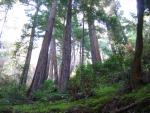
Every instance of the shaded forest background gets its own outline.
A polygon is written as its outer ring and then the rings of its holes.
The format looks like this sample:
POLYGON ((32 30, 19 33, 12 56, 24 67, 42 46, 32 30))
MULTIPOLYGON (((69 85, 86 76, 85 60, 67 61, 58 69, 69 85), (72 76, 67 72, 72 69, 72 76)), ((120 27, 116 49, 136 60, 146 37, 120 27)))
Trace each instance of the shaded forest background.
MULTIPOLYGON (((150 40, 150 20, 149 16, 150 4, 150 0, 136 0, 137 4, 137 15, 131 14, 132 19, 123 16, 123 12, 119 9, 121 8, 119 0, 18 0, 0 0, 0 6, 4 13, 3 24, 0 33, 0 37, 2 36, 5 25, 7 21, 8 12, 12 9, 15 4, 19 3, 26 7, 26 15, 28 19, 22 30, 21 35, 17 42, 13 45, 2 42, 0 42, 1 51, 0 52, 0 61, 1 65, 0 70, 0 112, 5 113, 11 112, 16 113, 45 113, 49 112, 86 113, 114 113, 149 112, 150 104, 150 92, 149 88, 150 76, 150 56, 149 58, 150 48, 149 44, 150 40), (32 51, 38 47, 40 47, 40 51, 35 69, 34 70, 31 64, 33 53, 32 51), (39 42, 43 42, 40 46, 39 42)), ((13 33, 12 35, 11 39, 13 39, 13 33)))

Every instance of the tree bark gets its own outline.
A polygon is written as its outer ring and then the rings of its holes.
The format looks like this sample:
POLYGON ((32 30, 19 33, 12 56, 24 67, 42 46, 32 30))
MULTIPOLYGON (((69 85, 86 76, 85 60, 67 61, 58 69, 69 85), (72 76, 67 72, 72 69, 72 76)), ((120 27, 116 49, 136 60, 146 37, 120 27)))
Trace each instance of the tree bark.
POLYGON ((55 38, 52 38, 50 46, 50 50, 49 55, 47 67, 46 77, 47 79, 49 75, 50 79, 54 81, 54 82, 57 81, 58 77, 58 73, 57 70, 58 72, 57 65, 56 51, 56 47, 55 38))
POLYGON ((36 8, 36 11, 34 17, 33 23, 31 31, 31 35, 29 43, 29 45, 26 58, 25 61, 24 67, 23 70, 21 77, 20 84, 22 85, 26 85, 28 73, 31 59, 33 47, 34 40, 35 34, 35 29, 37 26, 37 18, 40 7, 41 4, 39 2, 36 8))
POLYGON ((54 67, 54 82, 57 87, 58 85, 58 72, 57 61, 56 48, 56 42, 54 38, 54 54, 53 52, 54 56, 54 65, 53 63, 54 67))
POLYGON ((31 96, 34 91, 41 87, 41 86, 46 79, 46 70, 47 66, 48 54, 49 47, 52 36, 53 27, 54 25, 55 19, 57 8, 57 0, 53 0, 52 2, 52 6, 50 10, 50 16, 49 16, 47 29, 45 33, 44 39, 42 45, 42 46, 39 57, 35 72, 33 79, 33 80, 27 94, 29 96, 31 96))
POLYGON ((71 26, 72 10, 72 0, 68 0, 68 5, 67 16, 67 20, 65 29, 63 49, 62 61, 60 74, 60 78, 59 82, 60 81, 59 85, 59 89, 61 92, 65 92, 67 89, 67 85, 70 75, 70 71, 71 55, 71 26))
POLYGON ((137 0, 137 15, 138 19, 137 28, 137 35, 136 42, 135 53, 132 67, 131 82, 131 88, 133 89, 137 87, 139 84, 140 86, 141 78, 142 80, 142 75, 141 60, 143 48, 143 24, 144 8, 144 1, 142 0, 137 0))
POLYGON ((76 44, 74 44, 76 43, 72 44, 72 47, 71 58, 70 71, 70 73, 72 73, 75 67, 75 62, 76 64, 75 60, 76 62, 76 55, 75 57, 76 53, 76 48, 75 50, 76 46, 75 48, 76 44))
POLYGON ((54 59, 53 61, 54 55, 54 40, 56 39, 52 38, 51 41, 50 45, 50 49, 48 57, 47 68, 46 75, 46 79, 47 79, 49 75, 49 79, 53 80, 53 65, 54 59))
POLYGON ((98 62, 101 62, 101 58, 99 49, 98 40, 96 34, 96 30, 94 24, 94 20, 93 22, 89 21, 88 20, 89 33, 90 41, 91 49, 92 63, 95 64, 98 62))
POLYGON ((53 66, 54 62, 54 59, 53 61, 54 56, 52 55, 50 59, 49 72, 49 77, 53 82, 54 78, 54 74, 53 69, 54 71, 54 64, 53 66))
POLYGON ((80 52, 81 50, 80 55, 81 53, 80 58, 80 65, 83 65, 84 63, 84 33, 85 35, 84 31, 85 33, 84 26, 84 15, 85 17, 84 12, 83 10, 83 18, 82 23, 83 21, 82 25, 83 23, 82 34, 82 38, 80 44, 81 42, 81 48, 80 52))

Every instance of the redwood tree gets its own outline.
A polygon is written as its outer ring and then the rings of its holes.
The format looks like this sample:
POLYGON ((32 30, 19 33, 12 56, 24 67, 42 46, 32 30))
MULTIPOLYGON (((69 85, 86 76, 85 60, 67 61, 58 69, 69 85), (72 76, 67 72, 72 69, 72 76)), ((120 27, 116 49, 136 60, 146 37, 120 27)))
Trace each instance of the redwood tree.
POLYGON ((72 10, 72 0, 68 0, 68 4, 67 17, 66 25, 65 30, 63 45, 63 48, 62 61, 60 73, 59 84, 59 89, 61 92, 65 92, 67 88, 67 83, 69 79, 70 75, 70 70, 71 54, 71 26, 72 10))
POLYGON ((132 89, 135 88, 140 84, 142 76, 141 60, 143 48, 143 24, 144 8, 144 0, 137 0, 137 15, 138 19, 137 28, 137 35, 136 42, 135 53, 132 67, 131 82, 131 87, 132 89))
POLYGON ((27 80, 28 73, 31 59, 33 47, 33 45, 35 34, 35 30, 37 26, 37 18, 38 14, 41 4, 42 3, 38 2, 36 7, 36 11, 34 17, 32 26, 30 39, 29 44, 29 45, 26 57, 25 62, 23 69, 23 71, 21 77, 20 83, 21 85, 25 85, 27 80))
POLYGON ((96 34, 96 28, 94 24, 95 18, 95 16, 93 12, 96 10, 94 9, 95 1, 94 0, 89 2, 91 4, 87 4, 85 7, 86 12, 85 12, 87 17, 87 21, 89 30, 89 34, 90 40, 91 49, 92 63, 95 64, 97 62, 101 62, 101 57, 99 47, 98 40, 96 34))
POLYGON ((56 50, 56 45, 55 38, 53 37, 50 44, 50 49, 48 61, 47 68, 46 77, 47 79, 49 75, 50 79, 54 80, 56 83, 57 85, 58 73, 57 65, 56 50))
POLYGON ((57 0, 52 0, 52 5, 50 11, 50 15, 48 20, 48 24, 45 34, 44 39, 42 45, 42 46, 38 60, 38 61, 35 72, 31 85, 28 91, 28 94, 26 95, 31 96, 33 92, 34 91, 41 87, 41 86, 45 80, 46 78, 46 70, 47 66, 48 54, 49 47, 52 36, 53 27, 54 25, 55 19, 57 8, 57 0))
POLYGON ((101 58, 99 49, 98 40, 96 34, 96 29, 94 24, 94 20, 93 22, 89 21, 88 20, 89 33, 90 41, 91 49, 92 63, 95 64, 97 62, 101 62, 101 58))

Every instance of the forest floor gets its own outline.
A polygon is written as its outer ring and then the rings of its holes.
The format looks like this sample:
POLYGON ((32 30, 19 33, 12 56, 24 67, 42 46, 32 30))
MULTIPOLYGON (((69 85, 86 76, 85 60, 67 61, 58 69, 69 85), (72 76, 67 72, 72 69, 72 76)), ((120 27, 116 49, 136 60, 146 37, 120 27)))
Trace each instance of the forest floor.
POLYGON ((108 84, 104 83, 106 84, 100 84, 100 86, 95 89, 95 93, 93 96, 87 97, 80 99, 74 100, 69 97, 65 99, 58 100, 40 101, 36 101, 17 103, 8 103, 0 102, 0 113, 150 113, 150 84, 148 84, 144 85, 137 89, 132 91, 122 93, 121 88, 122 90, 122 83, 118 83, 108 84))

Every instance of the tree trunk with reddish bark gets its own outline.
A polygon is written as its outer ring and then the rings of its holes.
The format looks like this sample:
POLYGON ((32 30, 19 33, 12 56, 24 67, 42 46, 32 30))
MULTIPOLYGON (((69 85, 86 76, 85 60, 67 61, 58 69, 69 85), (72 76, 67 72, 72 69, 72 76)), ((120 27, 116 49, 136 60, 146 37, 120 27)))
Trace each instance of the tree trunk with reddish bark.
POLYGON ((50 15, 48 20, 48 24, 45 34, 44 39, 42 45, 42 46, 39 57, 35 72, 32 82, 27 94, 29 96, 31 96, 34 91, 41 87, 41 86, 44 82, 46 79, 46 71, 47 67, 48 53, 50 42, 52 37, 52 33, 55 20, 56 13, 57 9, 57 0, 53 0, 52 2, 52 6, 50 10, 50 15))
POLYGON ((83 10, 83 17, 82 22, 83 26, 82 31, 83 29, 82 33, 82 37, 80 43, 80 65, 83 65, 84 63, 84 39, 85 35, 84 37, 85 32, 84 34, 85 31, 84 26, 85 28, 84 23, 84 15, 85 17, 84 12, 83 10))
POLYGON ((99 48, 98 40, 96 35, 96 31, 94 23, 94 21, 92 22, 93 21, 88 21, 89 33, 90 41, 91 49, 92 63, 95 64, 98 62, 101 62, 101 58, 99 48))
POLYGON ((53 80, 53 65, 54 59, 53 61, 54 53, 53 55, 54 51, 54 38, 51 39, 51 40, 49 53, 48 58, 47 67, 46 76, 46 80, 48 78, 52 80, 53 80))
POLYGON ((35 34, 35 29, 37 25, 37 18, 38 14, 41 4, 42 3, 38 3, 38 5, 37 5, 35 14, 32 27, 31 31, 31 35, 28 49, 27 54, 25 61, 24 68, 23 66, 23 71, 21 76, 20 83, 22 85, 26 85, 28 73, 31 59, 33 47, 34 40, 35 34))
POLYGON ((59 85, 59 89, 61 92, 65 92, 67 90, 67 86, 70 75, 70 71, 71 55, 71 26, 72 10, 72 0, 68 0, 68 5, 67 16, 67 20, 65 30, 63 45, 63 50, 62 61, 60 75, 59 85))
POLYGON ((50 50, 49 55, 47 67, 46 78, 48 78, 48 75, 50 79, 56 81, 54 80, 58 81, 55 79, 58 79, 57 65, 56 50, 55 38, 52 38, 50 46, 50 50))
POLYGON ((55 85, 58 85, 58 72, 57 61, 56 48, 56 43, 55 38, 53 44, 54 42, 54 54, 53 52, 54 56, 53 55, 54 59, 53 58, 54 61, 54 65, 53 63, 54 69, 54 81, 55 85))
POLYGON ((138 19, 137 28, 137 34, 136 43, 135 52, 132 68, 131 79, 130 84, 131 82, 131 88, 133 89, 140 85, 142 77, 142 73, 141 60, 143 48, 143 24, 144 8, 144 0, 137 0, 137 15, 138 19))

